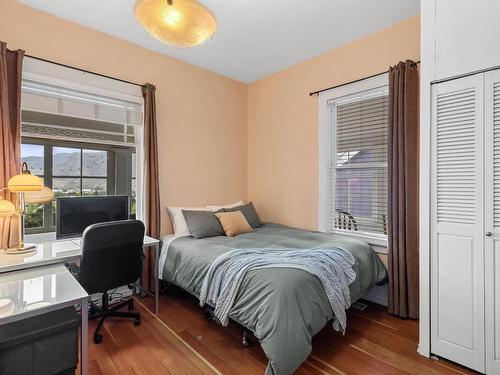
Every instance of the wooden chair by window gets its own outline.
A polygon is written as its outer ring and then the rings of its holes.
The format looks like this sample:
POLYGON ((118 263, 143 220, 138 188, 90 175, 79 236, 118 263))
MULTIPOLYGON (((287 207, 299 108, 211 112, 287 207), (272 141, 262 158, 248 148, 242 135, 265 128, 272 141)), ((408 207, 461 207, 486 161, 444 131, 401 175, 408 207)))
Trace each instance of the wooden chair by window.
POLYGON ((338 209, 336 209, 335 226, 336 229, 349 230, 359 231, 358 230, 358 225, 355 219, 349 212, 338 209))

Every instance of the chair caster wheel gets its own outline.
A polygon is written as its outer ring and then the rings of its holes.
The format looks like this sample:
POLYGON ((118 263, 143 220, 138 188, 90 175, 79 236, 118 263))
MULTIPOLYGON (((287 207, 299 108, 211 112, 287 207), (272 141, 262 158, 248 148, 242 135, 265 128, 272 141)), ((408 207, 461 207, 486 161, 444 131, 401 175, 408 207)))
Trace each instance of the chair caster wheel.
POLYGON ((97 314, 98 311, 97 310, 95 306, 91 305, 89 308, 88 313, 89 316, 93 316, 97 314))
POLYGON ((250 347, 253 345, 253 341, 250 335, 247 331, 243 331, 242 344, 242 345, 246 347, 250 347))
POLYGON ((94 333, 93 340, 95 344, 101 344, 103 340, 103 335, 102 335, 98 333, 94 333))
POLYGON ((135 318, 134 321, 134 326, 139 326, 141 323, 141 319, 139 318, 135 318))
POLYGON ((207 321, 212 321, 216 320, 214 318, 214 313, 208 309, 204 311, 204 316, 207 321))

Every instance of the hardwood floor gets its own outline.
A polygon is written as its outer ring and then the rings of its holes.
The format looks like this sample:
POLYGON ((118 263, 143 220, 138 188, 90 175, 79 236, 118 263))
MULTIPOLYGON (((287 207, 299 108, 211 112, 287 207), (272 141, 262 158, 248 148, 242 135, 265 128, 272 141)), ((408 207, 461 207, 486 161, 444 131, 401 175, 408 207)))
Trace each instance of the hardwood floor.
MULTIPOLYGON (((135 328, 130 321, 108 320, 103 326, 104 341, 99 346, 89 342, 89 373, 98 375, 129 374, 200 374, 263 375, 267 362, 266 357, 258 344, 248 348, 241 345, 241 332, 236 326, 222 327, 205 319, 195 298, 175 288, 169 288, 161 300, 159 317, 155 317, 145 307, 151 307, 153 301, 149 298, 136 300, 136 309, 142 313, 142 325, 135 328)), ((371 303, 364 311, 350 309, 348 316, 348 328, 345 336, 334 332, 329 324, 313 339, 313 352, 296 373, 301 375, 326 374, 455 374, 473 374, 473 372, 444 360, 437 361, 425 358, 416 353, 418 337, 418 322, 398 319, 386 313, 384 308, 371 303)), ((89 327, 90 339, 96 322, 90 322, 89 327)))

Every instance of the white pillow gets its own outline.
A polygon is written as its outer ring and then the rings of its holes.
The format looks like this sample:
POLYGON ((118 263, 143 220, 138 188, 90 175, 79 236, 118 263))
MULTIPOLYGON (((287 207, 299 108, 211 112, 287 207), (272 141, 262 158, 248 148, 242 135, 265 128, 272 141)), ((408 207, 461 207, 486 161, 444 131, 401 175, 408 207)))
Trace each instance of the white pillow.
POLYGON ((176 207, 168 206, 167 211, 169 215, 175 235, 182 236, 190 236, 191 234, 189 231, 187 224, 183 215, 182 210, 203 211, 212 211, 211 209, 204 207, 176 207))
POLYGON ((224 208, 227 209, 232 208, 246 204, 245 203, 245 202, 241 200, 231 204, 219 206, 211 205, 213 206, 207 206, 206 208, 213 211, 219 210, 224 208))

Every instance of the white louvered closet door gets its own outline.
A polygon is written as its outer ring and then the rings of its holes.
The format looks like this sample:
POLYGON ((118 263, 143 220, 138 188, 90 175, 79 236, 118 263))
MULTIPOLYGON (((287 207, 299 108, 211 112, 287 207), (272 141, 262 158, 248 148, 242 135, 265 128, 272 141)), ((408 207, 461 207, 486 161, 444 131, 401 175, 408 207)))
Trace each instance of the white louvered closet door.
POLYGON ((433 86, 432 121, 432 207, 431 234, 431 352, 482 372, 485 368, 484 335, 484 179, 483 98, 484 75, 480 74, 439 84, 433 86))
POLYGON ((493 71, 485 74, 485 193, 485 228, 487 235, 485 241, 485 297, 486 339, 486 369, 488 374, 500 374, 500 71, 493 71), (499 271, 497 276, 495 270, 499 271))

